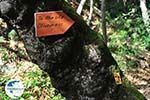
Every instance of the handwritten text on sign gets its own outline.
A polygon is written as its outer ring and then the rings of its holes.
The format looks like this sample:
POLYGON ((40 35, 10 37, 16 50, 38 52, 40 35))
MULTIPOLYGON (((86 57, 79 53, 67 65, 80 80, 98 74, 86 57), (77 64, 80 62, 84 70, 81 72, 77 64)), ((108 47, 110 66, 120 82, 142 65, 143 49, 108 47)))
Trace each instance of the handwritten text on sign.
POLYGON ((36 35, 37 37, 48 36, 53 35, 64 34, 74 23, 75 22, 64 13, 65 12, 59 11, 52 11, 48 12, 41 12, 35 13, 35 29, 36 35))

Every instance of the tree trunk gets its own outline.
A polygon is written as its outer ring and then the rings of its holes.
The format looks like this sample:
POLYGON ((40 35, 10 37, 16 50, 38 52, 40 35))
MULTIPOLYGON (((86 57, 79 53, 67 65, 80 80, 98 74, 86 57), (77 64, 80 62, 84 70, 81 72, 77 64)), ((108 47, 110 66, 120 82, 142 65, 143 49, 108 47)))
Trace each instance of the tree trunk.
POLYGON ((82 11, 84 5, 86 1, 87 0, 81 0, 81 1, 77 9, 77 13, 80 15, 82 11))
POLYGON ((106 6, 105 8, 106 4, 105 0, 103 0, 101 1, 101 5, 102 17, 102 31, 104 40, 106 45, 107 45, 108 38, 107 35, 106 20, 106 13, 105 15, 106 11, 105 12, 106 8, 106 6))
POLYGON ((150 33, 149 24, 150 26, 149 22, 150 24, 150 21, 147 8, 146 5, 146 0, 140 0, 140 6, 142 14, 143 20, 144 23, 147 28, 146 28, 148 33, 150 33))
MULTIPOLYGON (((50 75, 52 82, 53 86, 58 89, 61 94, 66 97, 67 100, 144 100, 143 95, 138 92, 127 80, 124 76, 120 73, 123 81, 123 84, 117 85, 114 79, 113 73, 115 70, 120 71, 118 67, 116 62, 112 56, 109 50, 103 41, 101 36, 97 33, 89 28, 83 20, 65 1, 61 0, 54 0, 40 1, 40 0, 31 7, 29 4, 21 4, 26 7, 26 11, 24 11, 22 18, 18 19, 13 19, 17 22, 16 25, 20 36, 23 40, 27 51, 31 59, 34 63, 38 64, 41 69, 45 71, 50 75), (39 38, 35 36, 34 26, 34 22, 33 20, 34 16, 34 12, 39 11, 37 12, 48 11, 58 11, 61 10, 64 12, 75 21, 75 24, 63 35, 43 37, 39 38), (31 11, 30 13, 28 12, 29 8, 31 11), (25 22, 27 24, 19 24, 25 22), (43 8, 42 4, 45 4, 43 8), (43 9, 38 9, 40 7, 43 9)), ((24 9, 23 7, 19 9, 24 9)))

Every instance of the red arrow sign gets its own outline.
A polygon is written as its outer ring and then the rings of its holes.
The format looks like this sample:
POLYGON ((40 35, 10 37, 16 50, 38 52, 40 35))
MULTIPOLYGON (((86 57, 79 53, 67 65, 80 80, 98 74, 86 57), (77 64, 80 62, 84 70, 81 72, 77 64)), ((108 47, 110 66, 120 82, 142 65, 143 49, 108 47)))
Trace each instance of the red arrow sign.
POLYGON ((36 35, 37 37, 48 36, 53 35, 64 34, 74 23, 75 22, 64 13, 65 12, 59 11, 52 11, 48 12, 41 12, 35 13, 35 29, 36 35))

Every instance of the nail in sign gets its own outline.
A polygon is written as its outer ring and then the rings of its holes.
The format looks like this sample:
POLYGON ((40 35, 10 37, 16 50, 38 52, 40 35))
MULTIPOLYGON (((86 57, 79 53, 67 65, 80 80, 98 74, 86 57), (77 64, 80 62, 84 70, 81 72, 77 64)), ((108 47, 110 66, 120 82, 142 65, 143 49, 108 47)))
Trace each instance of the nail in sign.
POLYGON ((65 12, 59 11, 52 11, 48 12, 41 12, 35 13, 34 18, 35 16, 35 29, 36 35, 37 37, 41 37, 55 35, 64 34, 74 23, 75 22, 64 13, 65 12))

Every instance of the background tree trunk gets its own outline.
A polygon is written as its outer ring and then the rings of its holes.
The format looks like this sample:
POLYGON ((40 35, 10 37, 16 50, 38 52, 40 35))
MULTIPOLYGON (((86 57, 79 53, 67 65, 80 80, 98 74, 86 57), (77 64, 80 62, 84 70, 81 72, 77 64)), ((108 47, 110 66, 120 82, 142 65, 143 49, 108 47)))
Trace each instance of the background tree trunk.
POLYGON ((82 11, 84 5, 86 1, 87 0, 81 0, 81 1, 77 9, 77 13, 80 15, 82 11))
POLYGON ((146 5, 146 0, 140 0, 140 6, 142 14, 143 20, 144 23, 147 28, 146 27, 147 31, 148 32, 150 33, 149 24, 150 26, 149 22, 150 24, 150 21, 147 8, 146 5))
MULTIPOLYGON (((103 41, 101 36, 97 33, 89 28, 83 20, 67 3, 62 0, 56 0, 51 1, 47 0, 48 1, 37 1, 33 7, 29 6, 29 4, 25 5, 27 7, 23 13, 22 17, 16 25, 19 26, 18 31, 20 36, 23 40, 27 51, 31 59, 34 63, 38 64, 41 69, 47 72, 50 76, 54 87, 59 90, 59 92, 69 100, 143 100, 145 99, 142 94, 139 93, 127 80, 120 72, 123 81, 123 84, 117 85, 114 79, 113 72, 116 71, 121 72, 118 67, 116 62, 112 56, 109 50, 103 41), (38 11, 38 12, 45 11, 57 11, 61 10, 74 20, 75 24, 63 35, 44 37, 39 38, 35 36, 34 23, 33 19, 34 17, 34 12, 38 11), (27 13, 29 7, 33 12, 27 13), (19 24, 24 22, 28 22, 25 24, 19 24), (45 4, 43 8, 41 4, 45 4), (40 7, 43 9, 38 9, 40 7)), ((16 17, 15 21, 19 20, 16 17)))
POLYGON ((102 31, 104 40, 107 45, 108 38, 107 35, 106 20, 106 13, 105 15, 106 11, 105 13, 106 7, 104 6, 106 6, 105 2, 106 4, 105 0, 103 0, 101 1, 101 5, 102 17, 102 31))

